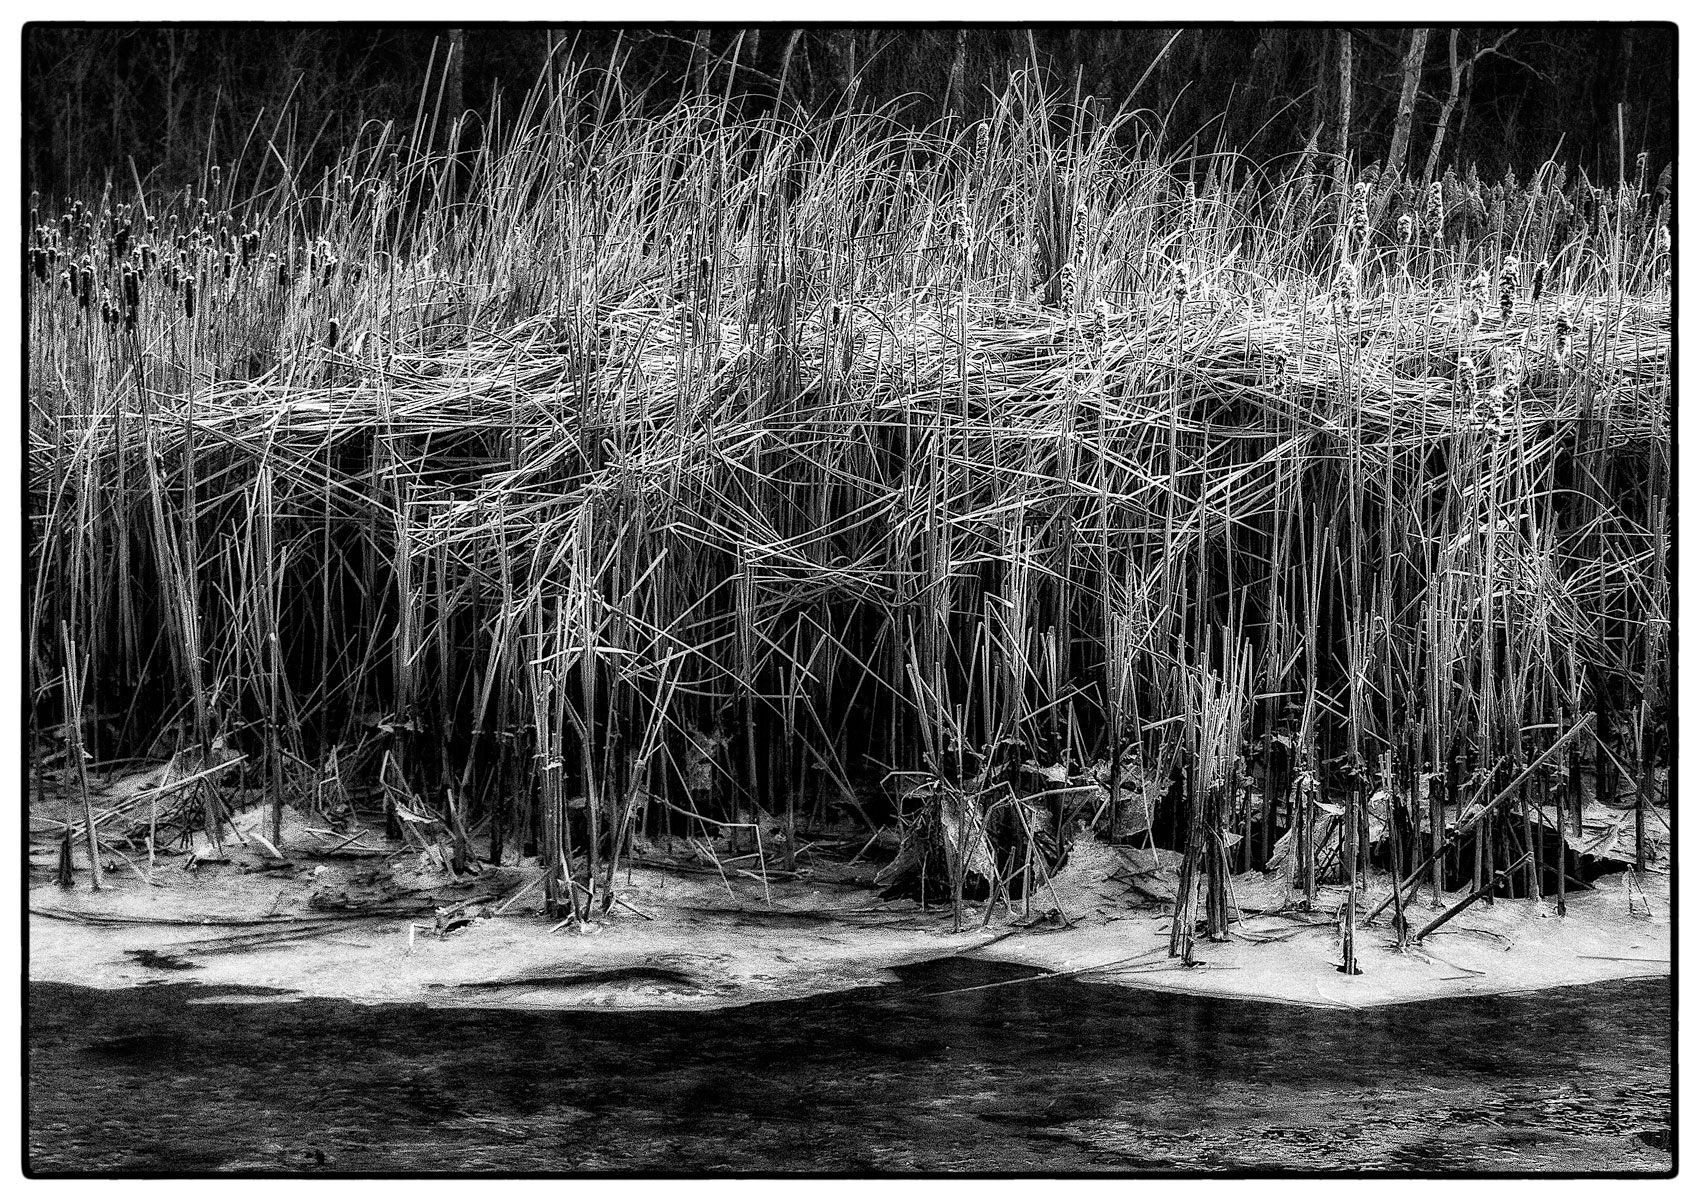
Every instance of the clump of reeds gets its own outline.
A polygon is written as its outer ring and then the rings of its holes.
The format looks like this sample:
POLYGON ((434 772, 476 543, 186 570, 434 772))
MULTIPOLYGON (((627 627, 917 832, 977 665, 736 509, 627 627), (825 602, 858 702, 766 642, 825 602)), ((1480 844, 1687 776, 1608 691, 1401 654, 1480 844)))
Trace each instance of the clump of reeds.
MULTIPOLYGON (((641 838, 713 838, 731 824, 791 830, 848 802, 934 830, 1001 829, 992 875, 1004 880, 1026 846, 1119 807, 1138 779, 1210 888, 1202 922, 1221 933, 1229 826, 1242 870, 1294 835, 1306 880, 1351 877, 1368 845, 1328 815, 1369 809, 1368 780, 1426 837, 1445 832, 1416 779, 1493 778, 1595 708, 1615 716, 1584 749, 1601 771, 1661 753, 1646 678, 1667 663, 1663 571, 1670 388, 1667 290, 1644 261, 1668 236, 1632 203, 1600 222, 1494 220, 1519 194, 1481 200, 1479 181, 1434 182, 1420 216, 1430 244, 1388 296, 1355 201, 1346 231, 1308 167, 1288 179, 1215 160, 1165 161, 1123 121, 1079 125, 1028 71, 999 99, 996 161, 983 123, 965 164, 958 127, 899 133, 879 114, 739 119, 702 98, 660 112, 621 102, 618 81, 559 80, 524 101, 525 121, 449 162, 425 129, 369 133, 312 194, 275 161, 197 194, 147 195, 147 240, 113 196, 43 212, 28 261, 31 713, 37 729, 63 724, 69 703, 119 717, 89 732, 103 758, 147 747, 159 726, 184 721, 201 746, 226 733, 280 789, 298 760, 381 777, 383 795, 431 809, 464 855, 530 847, 548 868, 551 906, 610 903, 612 870, 641 838), (950 753, 1001 763, 994 785, 967 789, 950 753), (1030 301, 1033 247, 1067 312, 1030 301), (1530 313, 1515 306, 1517 259, 1537 260, 1530 313), (71 695, 65 644, 78 646, 87 681, 71 695)), ((1591 185, 1536 173, 1546 211, 1591 185)), ((1401 249, 1416 240, 1415 206, 1397 222, 1401 249)))

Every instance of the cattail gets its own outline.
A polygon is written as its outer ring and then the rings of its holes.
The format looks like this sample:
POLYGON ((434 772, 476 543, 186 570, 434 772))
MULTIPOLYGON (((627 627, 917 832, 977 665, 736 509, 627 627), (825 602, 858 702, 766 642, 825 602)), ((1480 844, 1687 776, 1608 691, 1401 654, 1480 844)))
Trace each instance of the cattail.
POLYGON ((1076 275, 1072 261, 1063 263, 1060 274, 1063 309, 1070 311, 1073 309, 1076 293, 1076 275))
POLYGON ((112 304, 110 289, 103 289, 101 307, 101 318, 103 323, 110 327, 116 321, 116 314, 112 304))
POLYGON ((1441 183, 1436 180, 1430 185, 1425 216, 1427 231, 1432 239, 1437 240, 1442 236, 1444 225, 1444 201, 1441 183))
POLYGON ((213 164, 210 170, 212 192, 217 193, 220 189, 221 171, 219 165, 213 164))
POLYGON ((122 291, 125 303, 128 308, 134 310, 139 304, 139 275, 127 266, 122 274, 122 291))
POLYGON ((69 247, 72 241, 73 233, 73 218, 67 214, 61 217, 62 236, 64 243, 69 247))
POLYGON ((1351 231, 1359 247, 1366 244, 1369 227, 1369 211, 1368 204, 1370 185, 1365 181, 1358 181, 1353 188, 1351 219, 1351 231))
POLYGON ((977 185, 983 186, 988 163, 991 126, 989 119, 978 122, 975 132, 975 147, 973 163, 973 178, 977 185))
POLYGON ((1477 396, 1478 388, 1478 378, 1476 366, 1472 356, 1464 355, 1459 358, 1458 369, 1458 379, 1461 393, 1464 398, 1473 400, 1477 396))
POLYGON ((1560 365, 1567 364, 1573 349, 1573 337, 1574 331, 1573 314, 1569 304, 1565 303, 1558 310, 1554 318, 1554 360, 1560 365))
POLYGON ((1184 303, 1191 293, 1191 269, 1189 263, 1182 261, 1174 265, 1171 284, 1173 295, 1177 302, 1184 303))
POLYGON ((268 257, 268 261, 274 270, 278 289, 282 291, 288 291, 290 280, 289 269, 286 261, 280 260, 278 255, 274 253, 268 257))
POLYGON ((340 327, 339 320, 333 317, 328 320, 326 340, 327 348, 334 350, 338 342, 340 327))
POLYGON ((73 278, 71 274, 67 269, 60 272, 60 282, 65 291, 74 297, 76 293, 76 286, 73 278))
POLYGON ((1290 352, 1287 343, 1283 340, 1277 340, 1270 348, 1270 355, 1274 363, 1276 375, 1284 375, 1290 362, 1290 352))
POLYGON ((1526 376, 1526 363, 1521 350, 1513 348, 1501 356, 1496 364, 1497 380, 1506 395, 1515 395, 1524 383, 1526 376))
POLYGON ((1506 388, 1501 384, 1494 384, 1479 400, 1472 414, 1474 426, 1490 438, 1497 438, 1502 429, 1504 407, 1507 399, 1506 388))
POLYGON ((1335 280, 1334 293, 1337 313, 1349 319, 1354 319, 1358 314, 1360 302, 1358 269, 1349 260, 1341 263, 1335 280))
POLYGON ((1502 263, 1499 282, 1499 299, 1502 321, 1507 326, 1513 318, 1516 291, 1519 281, 1520 262, 1514 255, 1507 255, 1502 263))
POLYGON ((1099 299, 1095 306, 1091 332, 1093 339, 1100 343, 1104 342, 1108 337, 1110 315, 1106 301, 1099 299))
POLYGON ((39 282, 46 282, 48 275, 48 263, 47 254, 45 250, 38 246, 30 250, 31 270, 39 282))
POLYGON ((236 262, 236 258, 233 252, 227 250, 223 255, 222 259, 223 271, 223 277, 227 280, 230 278, 234 270, 236 262))
POLYGON ((1548 268, 1546 260, 1542 259, 1536 264, 1531 285, 1531 304, 1537 307, 1544 290, 1548 268))
POLYGON ((1482 267, 1469 284, 1467 323, 1471 333, 1477 331, 1482 325, 1484 310, 1487 304, 1491 286, 1491 278, 1486 268, 1482 267))
POLYGON ((973 235, 971 220, 966 195, 958 198, 949 229, 950 237, 953 245, 965 254, 972 241, 973 235))
POLYGON ((1182 246, 1189 249, 1195 244, 1198 217, 1198 201, 1195 183, 1188 179, 1185 185, 1183 215, 1183 227, 1182 246))
POLYGON ((1401 246, 1408 248, 1413 241, 1415 229, 1415 223, 1409 213, 1405 212, 1399 218, 1396 226, 1398 239, 1401 246))
POLYGON ((92 303, 95 280, 95 272, 86 254, 80 267, 79 294, 79 306, 85 309, 90 307, 92 303))
POLYGON ((1072 230, 1074 254, 1081 254, 1085 247, 1087 216, 1087 206, 1082 199, 1076 206, 1073 218, 1072 230))
POLYGON ((193 321, 195 314, 195 279, 191 276, 185 276, 182 280, 182 293, 185 317, 193 321))

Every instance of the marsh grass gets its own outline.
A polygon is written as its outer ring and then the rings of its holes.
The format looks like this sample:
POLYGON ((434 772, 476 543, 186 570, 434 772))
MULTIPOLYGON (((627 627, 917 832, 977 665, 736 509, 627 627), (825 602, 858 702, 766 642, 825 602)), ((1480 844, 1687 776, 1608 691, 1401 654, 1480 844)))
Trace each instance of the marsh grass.
MULTIPOLYGON (((1187 871, 1259 867, 1290 828, 1314 899, 1323 805, 1344 812, 1332 870, 1355 878, 1371 819, 1439 834, 1445 815, 1595 711, 1599 732, 1545 782, 1575 792, 1583 765, 1647 791, 1660 750, 1667 665, 1670 352, 1667 211, 1630 184, 1604 191, 1547 163, 1525 187, 1448 175, 1430 191, 1365 175, 1346 229, 1322 160, 1254 165, 1227 153, 1171 161, 1135 116, 1100 121, 1017 74, 983 126, 909 129, 889 110, 736 120, 709 98, 661 107, 583 71, 547 81, 471 150, 443 156, 424 101, 414 129, 374 128, 319 180, 294 175, 289 145, 267 145, 198 190, 102 198, 31 235, 44 260, 29 296, 30 662, 36 729, 69 724, 102 756, 144 749, 166 725, 248 750, 280 806, 297 762, 346 789, 381 772, 387 805, 439 814, 464 858, 474 832, 543 856, 550 908, 573 919, 612 902, 611 876, 635 835, 694 837, 755 821, 785 864, 835 796, 882 796, 886 814, 950 797, 953 891, 1009 761, 1096 785, 1117 820, 1131 792, 1189 824, 1187 871), (120 298, 110 321, 58 282, 85 262, 120 298), (1541 262, 1538 294, 1504 263, 1541 262)), ((1225 888, 1211 887, 1206 931, 1225 930, 1225 888)), ((1052 834, 1103 813, 1054 809, 1052 834)))

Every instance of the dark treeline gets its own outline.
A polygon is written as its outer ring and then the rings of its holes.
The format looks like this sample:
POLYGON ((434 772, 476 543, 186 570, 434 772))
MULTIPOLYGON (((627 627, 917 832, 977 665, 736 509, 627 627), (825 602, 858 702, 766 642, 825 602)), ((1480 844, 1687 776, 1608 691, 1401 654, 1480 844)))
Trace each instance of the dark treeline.
POLYGON ((1095 97, 1110 113, 1123 104, 1149 111, 1165 131, 1164 150, 1233 148, 1260 162, 1297 152, 1338 113, 1349 83, 1350 145, 1361 166, 1402 152, 1413 175, 1423 172, 1440 137, 1440 164, 1523 171, 1553 155, 1607 179, 1644 149, 1656 170, 1673 157, 1676 36, 1673 25, 1586 24, 1452 28, 1274 26, 1041 28, 589 27, 377 25, 65 26, 35 24, 24 32, 26 174, 30 186, 55 194, 129 179, 131 162, 147 183, 170 188, 198 178, 207 163, 253 163, 274 141, 295 164, 326 163, 369 120, 411 127, 422 107, 495 117, 494 98, 530 89, 553 60, 616 70, 626 91, 656 105, 701 88, 753 112, 771 108, 780 95, 806 109, 839 105, 853 86, 857 106, 901 102, 904 119, 919 123, 953 112, 969 119, 981 113, 1017 69, 1037 63, 1057 86, 1095 97), (1414 80, 1407 141, 1401 143, 1400 101, 1414 80))

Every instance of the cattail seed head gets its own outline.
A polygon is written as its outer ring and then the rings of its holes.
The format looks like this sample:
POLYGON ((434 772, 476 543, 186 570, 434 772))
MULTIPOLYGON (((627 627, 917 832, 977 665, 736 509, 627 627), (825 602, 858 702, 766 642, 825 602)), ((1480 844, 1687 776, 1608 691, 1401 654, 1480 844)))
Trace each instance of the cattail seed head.
POLYGON ((191 320, 195 317, 195 308, 196 294, 195 281, 192 276, 185 276, 182 280, 182 294, 185 317, 191 320))
POLYGON ((1358 314, 1360 305, 1359 278, 1357 269, 1353 263, 1346 261, 1341 263, 1335 280, 1334 295, 1337 314, 1353 320, 1358 314))
POLYGON ((1369 227, 1369 209, 1368 204, 1370 185, 1365 181, 1358 181, 1353 187, 1351 218, 1351 231, 1359 247, 1366 243, 1369 227))
POLYGON ((976 184, 983 184, 988 163, 991 126, 989 120, 982 120, 977 125, 975 131, 975 146, 973 164, 973 178, 976 184))
POLYGON ((1478 378, 1476 366, 1471 355, 1462 355, 1459 360, 1457 376, 1461 393, 1466 399, 1473 399, 1477 396, 1478 388, 1478 378))
POLYGON ((1574 327, 1572 308, 1566 303, 1559 307, 1554 319, 1554 336, 1553 359, 1560 365, 1567 365, 1572 355, 1574 327))
POLYGON ((1175 264, 1172 272, 1171 289, 1176 301, 1183 303, 1189 296, 1191 289, 1191 269, 1189 263, 1182 261, 1175 264))
POLYGON ((1513 348, 1500 356, 1495 366, 1497 381, 1506 395, 1514 397, 1526 379, 1526 361, 1520 349, 1513 348))
POLYGON ((1415 222, 1407 211, 1399 217, 1397 224, 1397 232, 1398 240, 1401 246, 1408 247, 1413 241, 1415 229, 1415 222))
POLYGON ((1499 282, 1499 298, 1502 320, 1504 324, 1509 324, 1513 316, 1517 286, 1519 282, 1520 262, 1514 255, 1505 257, 1501 266, 1499 282))
POLYGON ((965 254, 973 239, 973 229, 966 195, 958 198, 949 228, 950 241, 957 249, 965 254))
POLYGON ((1469 299, 1477 307, 1485 307, 1489 295, 1491 284, 1490 276, 1486 268, 1482 267, 1471 281, 1469 285, 1469 299))
POLYGON ((327 348, 334 350, 339 339, 340 325, 337 318, 332 317, 328 320, 327 327, 326 342, 327 348))
POLYGON ((1434 181, 1429 188, 1425 215, 1427 231, 1431 238, 1437 240, 1442 236, 1444 225, 1444 201, 1442 185, 1439 181, 1434 181))
POLYGON ((1075 301, 1077 284, 1075 270, 1072 262, 1065 262, 1061 269, 1060 275, 1062 299, 1062 304, 1065 310, 1072 310, 1075 301))
POLYGON ((1546 260, 1542 259, 1535 266, 1531 287, 1531 303, 1537 307, 1543 293, 1549 268, 1546 260))
POLYGON ((128 308, 133 309, 139 305, 139 275, 133 270, 126 267, 122 276, 122 290, 125 303, 128 308))

